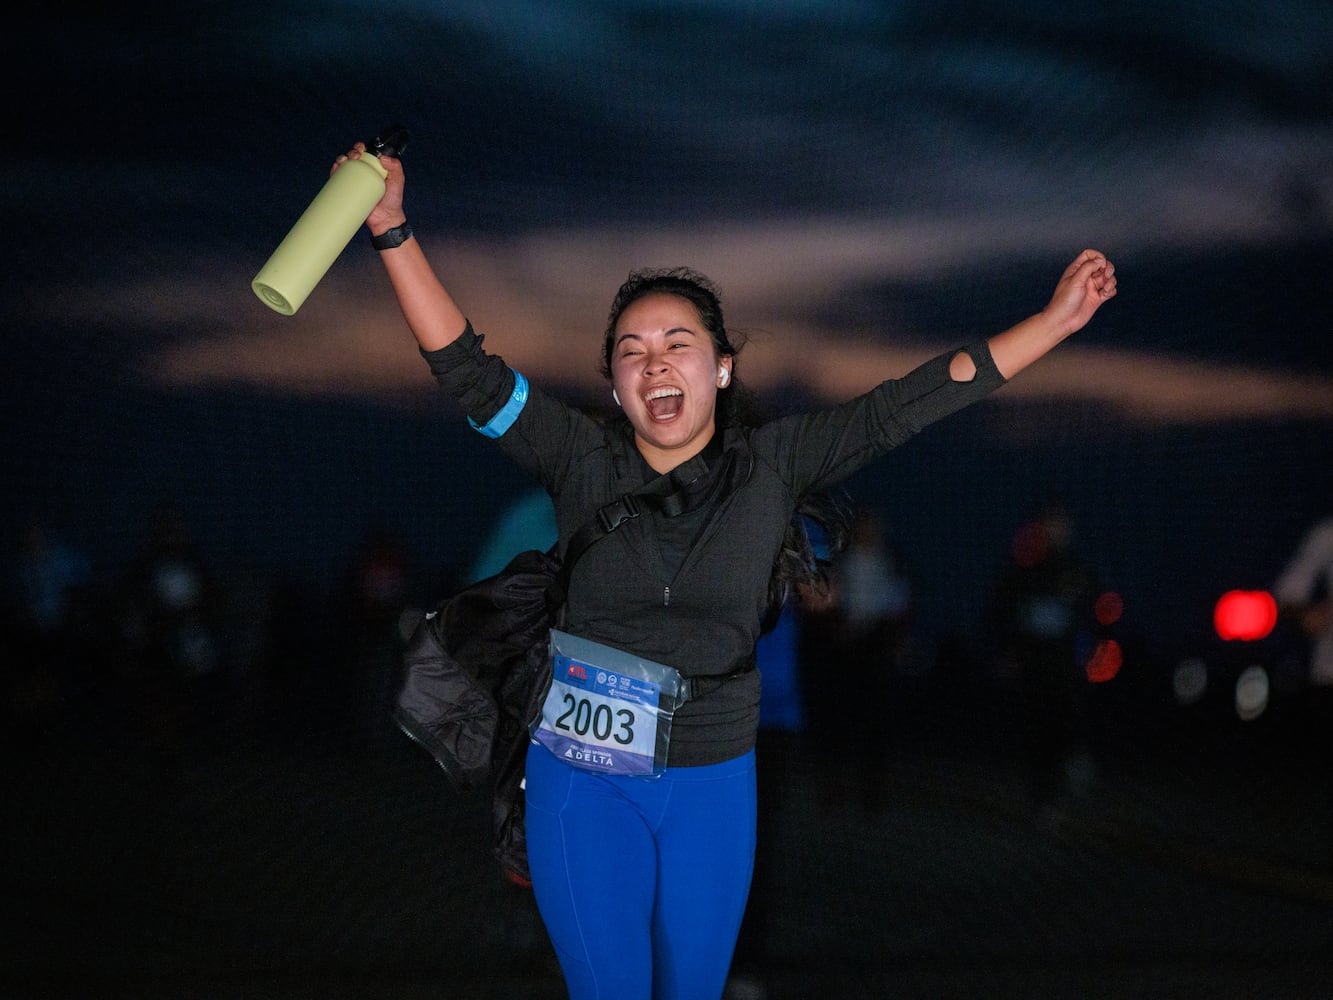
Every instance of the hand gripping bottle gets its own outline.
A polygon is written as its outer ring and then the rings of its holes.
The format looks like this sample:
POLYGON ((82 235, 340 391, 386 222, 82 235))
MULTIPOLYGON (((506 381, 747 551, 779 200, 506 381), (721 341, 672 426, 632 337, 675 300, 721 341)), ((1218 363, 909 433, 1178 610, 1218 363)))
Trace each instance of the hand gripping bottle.
POLYGON ((253 280, 252 288, 261 301, 279 313, 293 315, 338 257, 384 193, 387 172, 379 161, 379 155, 401 156, 409 137, 406 129, 394 124, 366 144, 367 150, 360 158, 347 160, 334 172, 253 280))

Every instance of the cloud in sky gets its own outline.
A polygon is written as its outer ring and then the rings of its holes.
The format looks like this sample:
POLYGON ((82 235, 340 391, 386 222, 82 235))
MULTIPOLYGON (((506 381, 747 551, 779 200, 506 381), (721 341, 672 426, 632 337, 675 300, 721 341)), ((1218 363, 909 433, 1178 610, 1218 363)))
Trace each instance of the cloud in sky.
MULTIPOLYGON (((1215 3, 1204 17, 1187 4, 1076 8, 1060 4, 680 3, 396 2, 246 3, 215 22, 182 10, 136 21, 97 15, 61 27, 62 84, 38 98, 39 129, 58 121, 70 141, 51 141, 4 193, 22 227, 63 223, 77 235, 58 262, 26 259, 17 266, 20 307, 55 323, 98 327, 126 340, 142 371, 170 384, 243 382, 276 391, 394 395, 420 386, 423 370, 371 255, 354 246, 293 320, 271 314, 249 295, 248 282, 317 187, 346 120, 386 106, 413 117, 408 200, 414 223, 449 284, 499 351, 534 374, 594 389, 595 344, 611 293, 632 266, 690 263, 720 280, 733 324, 766 331, 746 374, 760 387, 800 380, 836 398, 957 341, 957 331, 876 317, 868 290, 988 274, 1016 260, 1049 262, 1049 284, 1012 290, 1021 309, 1038 309, 1067 259, 1089 243, 1128 263, 1143 255, 1282 247, 1329 230, 1333 218, 1332 9, 1325 4, 1215 3), (827 303, 838 303, 842 323, 819 318, 827 303), (386 78, 375 67, 389 57, 396 70, 386 78)), ((1135 276, 1123 272, 1122 296, 1108 308, 1138 317, 1132 346, 1082 336, 1007 390, 1009 396, 1103 399, 1140 419, 1179 421, 1328 414, 1328 369, 1290 370, 1266 357, 1263 336, 1235 350, 1247 363, 1182 356, 1209 339, 1136 297, 1135 276)))
POLYGON ((1275 168, 1304 175, 1328 197, 1333 76, 1327 57, 1333 26, 1329 5, 1314 2, 1269 6, 1220 0, 1202 17, 1193 5, 1070 7, 1062 4, 660 3, 413 2, 292 4, 242 3, 209 19, 186 6, 149 18, 89 15, 51 27, 50 37, 23 49, 42 78, 24 137, 42 156, 15 208, 54 211, 103 192, 149 210, 153 197, 173 199, 226 236, 236 236, 226 217, 248 206, 251 222, 292 207, 309 171, 385 115, 401 116, 415 129, 441 212, 504 231, 553 218, 604 222, 599 213, 638 218, 778 211, 902 211, 987 206, 997 201, 1059 211, 1113 193, 1128 164, 1215 175, 1229 163, 1230 185, 1264 181, 1275 168), (379 60, 392 60, 393 73, 376 72, 379 60))
MULTIPOLYGON (((626 260, 661 266, 686 261, 722 277, 731 324, 758 333, 746 356, 745 378, 762 391, 796 383, 825 398, 839 399, 863 390, 964 339, 964 331, 906 327, 900 317, 885 325, 868 312, 849 325, 821 320, 812 304, 831 299, 852 300, 863 285, 890 276, 909 281, 941 272, 966 272, 970 262, 1039 248, 1051 262, 1049 286, 1015 290, 1040 308, 1065 261, 1071 235, 1022 219, 935 228, 934 224, 828 220, 716 228, 704 237, 694 230, 627 229, 537 234, 500 241, 420 236, 491 347, 538 380, 570 384, 593 395, 605 389, 595 371, 597 346, 611 292, 626 273, 626 260)), ((364 395, 415 400, 429 381, 375 259, 357 247, 340 263, 295 317, 279 317, 254 299, 241 275, 183 293, 178 285, 133 290, 83 303, 87 311, 152 311, 164 326, 208 330, 206 337, 180 338, 143 360, 152 377, 174 385, 246 384, 279 393, 364 395)), ((1173 331, 1162 332, 1162 350, 1118 349, 1104 341, 1085 347, 1077 336, 1007 389, 1003 399, 1085 401, 1120 412, 1130 419, 1166 425, 1236 419, 1333 419, 1333 375, 1186 358, 1169 350, 1173 331)), ((1101 316, 1124 307, 1152 316, 1151 303, 1135 303, 1132 280, 1101 316)))

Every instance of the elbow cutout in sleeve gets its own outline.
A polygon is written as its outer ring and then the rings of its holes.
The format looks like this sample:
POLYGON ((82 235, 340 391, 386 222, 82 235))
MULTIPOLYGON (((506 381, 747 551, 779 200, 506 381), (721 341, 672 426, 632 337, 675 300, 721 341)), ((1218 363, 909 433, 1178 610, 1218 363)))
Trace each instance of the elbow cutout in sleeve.
POLYGON ((967 349, 960 349, 952 358, 949 365, 949 373, 952 380, 956 382, 971 382, 976 376, 978 369, 977 364, 967 349))

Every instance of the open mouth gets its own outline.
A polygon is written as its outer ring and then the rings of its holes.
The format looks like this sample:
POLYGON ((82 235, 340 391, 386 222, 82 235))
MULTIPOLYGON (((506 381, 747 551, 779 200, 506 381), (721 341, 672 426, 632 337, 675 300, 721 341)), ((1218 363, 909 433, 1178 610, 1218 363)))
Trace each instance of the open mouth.
POLYGON ((653 420, 658 421, 666 421, 672 419, 678 415, 683 405, 683 394, 680 389, 673 387, 659 387, 646 394, 644 398, 646 406, 653 420))

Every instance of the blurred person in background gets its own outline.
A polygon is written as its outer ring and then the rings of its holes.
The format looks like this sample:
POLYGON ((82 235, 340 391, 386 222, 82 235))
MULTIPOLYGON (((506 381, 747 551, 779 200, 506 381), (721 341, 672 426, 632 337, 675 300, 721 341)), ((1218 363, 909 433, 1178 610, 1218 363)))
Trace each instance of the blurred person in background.
POLYGON ((902 553, 889 540, 882 515, 864 507, 853 516, 846 548, 836 556, 831 573, 831 605, 821 623, 828 644, 810 687, 820 744, 837 757, 841 765, 828 773, 824 791, 831 802, 854 805, 863 817, 872 817, 888 803, 888 787, 895 750, 901 731, 901 699, 895 685, 910 638, 913 593, 902 553), (832 674, 838 677, 837 685, 829 683, 832 674), (850 698, 846 687, 856 693, 850 698))
POLYGON ((1273 593, 1282 615, 1295 624, 1309 644, 1304 737, 1310 741, 1307 763, 1317 776, 1322 795, 1323 827, 1327 834, 1326 866, 1333 871, 1333 770, 1329 767, 1333 754, 1333 515, 1316 522, 1304 535, 1274 584, 1273 593))
POLYGON ((221 708, 225 678, 220 630, 223 601, 220 588, 198 548, 184 511, 169 502, 158 507, 150 522, 150 536, 120 596, 119 626, 128 656, 129 683, 150 754, 167 778, 174 774, 186 752, 197 747, 221 708))
POLYGON ((1308 530, 1272 588, 1281 612, 1296 622, 1311 644, 1310 650, 1308 682, 1321 693, 1333 696, 1333 515, 1321 520, 1308 530))
MULTIPOLYGON (((772 611, 756 646, 756 658, 762 678, 756 755, 764 764, 756 769, 757 804, 755 864, 750 895, 735 953, 733 971, 726 996, 760 998, 769 994, 784 956, 772 951, 773 929, 780 921, 779 906, 788 872, 785 855, 784 830, 800 795, 802 774, 808 762, 808 719, 802 638, 811 616, 828 610, 832 603, 832 576, 822 574, 814 580, 797 585, 775 615, 772 611)), ((826 535, 818 521, 806 520, 812 555, 819 564, 827 563, 831 555, 826 535)))
POLYGON ((1087 704, 1089 681, 1084 669, 1098 629, 1094 605, 1101 590, 1095 570, 1075 551, 1073 521, 1064 500, 1050 497, 1014 536, 1010 563, 998 581, 994 598, 1001 672, 1018 683, 1020 738, 1031 778, 1031 792, 1039 815, 1050 816, 1060 809, 1067 798, 1086 790, 1092 764, 1087 737, 1087 704))
POLYGON ((480 550, 475 554, 463 583, 470 583, 488 578, 501 572, 514 556, 523 551, 533 549, 545 551, 557 542, 558 534, 554 507, 550 497, 545 490, 534 488, 515 498, 504 510, 484 540, 480 550))
POLYGON ((397 741, 396 729, 389 723, 406 637, 402 621, 413 593, 415 572, 413 555, 382 518, 373 518, 354 553, 344 581, 339 626, 343 632, 339 656, 313 677, 315 690, 307 695, 322 704, 322 711, 333 733, 341 737, 358 736, 397 741))
POLYGON ((87 554, 66 540, 41 517, 33 516, 25 527, 18 555, 17 605, 11 613, 14 620, 6 623, 6 681, 7 736, 22 744, 46 735, 61 722, 73 723, 71 709, 82 710, 85 693, 100 680, 91 675, 95 636, 92 618, 92 566, 87 554))

